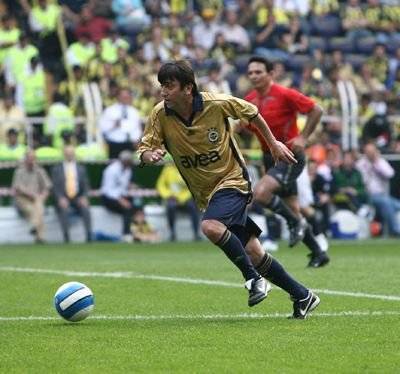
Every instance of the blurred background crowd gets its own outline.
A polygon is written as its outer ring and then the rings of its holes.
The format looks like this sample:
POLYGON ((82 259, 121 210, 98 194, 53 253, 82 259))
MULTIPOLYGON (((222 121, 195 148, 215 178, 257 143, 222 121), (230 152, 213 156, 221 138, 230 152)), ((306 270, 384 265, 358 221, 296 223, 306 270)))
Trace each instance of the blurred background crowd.
MULTIPOLYGON (((63 160, 63 147, 72 145, 77 159, 83 161, 116 159, 124 151, 134 151, 140 139, 144 124, 154 104, 160 100, 157 72, 163 62, 173 59, 187 59, 192 62, 201 90, 228 93, 242 98, 250 89, 246 74, 248 58, 254 53, 274 61, 276 82, 299 90, 315 99, 324 108, 325 114, 308 150, 310 173, 317 198, 326 192, 331 205, 337 192, 354 198, 355 190, 340 190, 349 179, 345 168, 360 162, 365 157, 370 160, 381 158, 381 154, 400 155, 400 3, 396 0, 83 0, 0 0, 0 160, 19 160, 31 147, 39 160, 63 160), (364 145, 375 148, 361 156, 364 145)), ((387 203, 392 206, 400 191, 390 191, 388 183, 396 171, 380 175, 383 188, 369 187, 370 178, 367 167, 359 166, 362 202, 383 191, 391 198, 387 203)), ((241 132, 237 139, 251 160, 260 157, 259 144, 249 133, 241 132)), ((356 212, 361 204, 350 200, 349 208, 356 212)), ((398 236, 400 228, 393 222, 390 232, 398 236)))

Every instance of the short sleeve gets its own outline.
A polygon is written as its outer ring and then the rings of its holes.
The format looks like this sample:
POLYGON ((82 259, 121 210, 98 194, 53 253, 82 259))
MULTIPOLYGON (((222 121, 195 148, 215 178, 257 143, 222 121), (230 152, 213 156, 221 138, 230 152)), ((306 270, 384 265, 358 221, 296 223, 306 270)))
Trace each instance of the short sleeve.
POLYGON ((288 89, 286 92, 286 97, 292 107, 298 112, 304 114, 308 113, 313 109, 315 105, 315 101, 307 96, 294 89, 288 89))
POLYGON ((227 95, 226 94, 226 99, 222 101, 221 105, 225 115, 231 118, 245 120, 249 121, 258 115, 258 108, 254 105, 242 99, 227 95))

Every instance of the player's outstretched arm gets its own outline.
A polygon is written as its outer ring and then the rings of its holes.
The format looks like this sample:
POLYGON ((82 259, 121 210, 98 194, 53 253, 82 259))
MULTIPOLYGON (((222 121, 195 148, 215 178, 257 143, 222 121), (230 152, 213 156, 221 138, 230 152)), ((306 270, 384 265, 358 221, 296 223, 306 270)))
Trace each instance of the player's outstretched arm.
POLYGON ((256 117, 251 120, 254 125, 259 129, 261 133, 265 138, 275 162, 280 161, 291 163, 297 163, 297 162, 291 150, 287 148, 284 144, 276 140, 269 127, 265 121, 259 113, 256 117))

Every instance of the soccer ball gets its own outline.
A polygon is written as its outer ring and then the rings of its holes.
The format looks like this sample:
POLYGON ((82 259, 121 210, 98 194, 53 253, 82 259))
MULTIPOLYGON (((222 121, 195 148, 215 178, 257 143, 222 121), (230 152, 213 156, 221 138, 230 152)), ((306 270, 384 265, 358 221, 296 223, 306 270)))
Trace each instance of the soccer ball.
POLYGON ((69 282, 62 285, 56 292, 54 298, 54 304, 56 309, 60 316, 69 321, 74 322, 80 321, 88 317, 94 307, 94 297, 92 291, 84 284, 77 282, 69 282))

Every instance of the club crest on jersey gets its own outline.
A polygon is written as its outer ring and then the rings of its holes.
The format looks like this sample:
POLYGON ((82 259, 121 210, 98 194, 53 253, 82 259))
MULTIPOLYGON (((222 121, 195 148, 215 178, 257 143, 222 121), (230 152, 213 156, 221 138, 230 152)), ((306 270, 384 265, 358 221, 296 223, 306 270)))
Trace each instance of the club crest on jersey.
POLYGON ((212 143, 216 143, 219 139, 219 134, 216 128, 212 128, 208 129, 208 140, 212 143))

